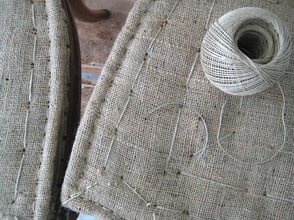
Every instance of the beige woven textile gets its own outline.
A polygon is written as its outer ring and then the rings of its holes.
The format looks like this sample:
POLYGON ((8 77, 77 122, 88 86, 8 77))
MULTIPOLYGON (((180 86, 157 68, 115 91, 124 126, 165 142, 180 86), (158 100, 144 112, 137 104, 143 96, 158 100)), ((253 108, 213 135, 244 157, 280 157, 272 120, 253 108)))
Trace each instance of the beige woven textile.
POLYGON ((289 220, 294 218, 294 156, 294 61, 292 56, 290 66, 285 77, 281 82, 282 92, 277 85, 260 94, 241 98, 228 95, 213 87, 205 77, 199 59, 199 53, 203 37, 209 25, 222 15, 234 9, 247 6, 264 8, 274 13, 284 20, 293 37, 294 27, 294 10, 289 1, 247 0, 139 0, 135 4, 106 64, 101 79, 95 89, 78 130, 69 166, 65 178, 62 195, 63 205, 75 210, 95 215, 103 219, 225 219, 248 219, 252 220, 269 219, 285 219, 289 220), (286 134, 285 145, 275 158, 266 161, 276 153, 283 143, 284 133, 282 118, 283 99, 282 91, 286 100, 285 114, 286 134), (217 134, 222 106, 226 101, 220 133, 220 141, 224 151, 217 144, 217 134), (208 138, 208 146, 204 144, 208 138))
MULTIPOLYGON (((73 128, 77 120, 79 95, 76 95, 74 102, 69 100, 79 90, 73 92, 71 88, 78 89, 79 77, 77 73, 70 71, 70 59, 75 58, 71 51, 70 44, 73 39, 68 36, 73 35, 74 31, 71 26, 70 21, 64 9, 65 5, 59 0, 50 0, 46 1, 40 0, 0 0, 0 12, 1 16, 0 25, 0 219, 56 219, 60 205, 59 198, 67 157, 70 151, 70 139, 73 133, 73 128)), ((75 66, 79 67, 79 61, 75 66)))

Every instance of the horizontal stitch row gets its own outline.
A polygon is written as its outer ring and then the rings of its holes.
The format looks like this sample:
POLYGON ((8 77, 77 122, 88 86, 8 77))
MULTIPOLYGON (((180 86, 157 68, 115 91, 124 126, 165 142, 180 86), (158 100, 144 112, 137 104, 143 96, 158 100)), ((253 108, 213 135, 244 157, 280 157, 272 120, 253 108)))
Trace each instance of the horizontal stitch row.
POLYGON ((294 200, 292 199, 285 198, 276 196, 269 194, 267 194, 267 197, 271 198, 271 199, 283 201, 289 203, 294 204, 294 200))
MULTIPOLYGON (((187 45, 187 47, 186 48, 182 47, 177 46, 179 45, 168 43, 168 42, 157 39, 155 42, 169 47, 171 48, 175 48, 182 51, 187 52, 188 52, 194 49, 199 49, 201 46, 201 44, 197 45, 198 44, 194 45, 196 44, 191 45, 187 45)), ((153 39, 147 36, 142 35, 138 35, 136 38, 136 39, 141 40, 151 40, 153 39)))
POLYGON ((181 172, 182 175, 187 176, 193 178, 199 179, 201 180, 210 182, 214 184, 229 188, 239 191, 247 191, 247 189, 243 188, 230 185, 223 183, 218 182, 207 178, 194 175, 184 172, 181 172))

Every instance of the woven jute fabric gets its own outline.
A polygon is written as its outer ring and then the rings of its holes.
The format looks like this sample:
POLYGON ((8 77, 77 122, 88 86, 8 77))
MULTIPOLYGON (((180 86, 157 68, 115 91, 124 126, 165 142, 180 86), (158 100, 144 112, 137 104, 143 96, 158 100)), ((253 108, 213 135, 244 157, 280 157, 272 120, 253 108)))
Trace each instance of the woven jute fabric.
POLYGON ((62 1, 56 0, 42 1, 44 0, 24 1, 14 0, 10 1, 0 0, 0 12, 1 16, 0 25, 0 219, 57 219, 60 205, 60 194, 67 158, 70 152, 70 142, 79 109, 78 105, 79 95, 74 97, 77 101, 68 100, 78 91, 79 75, 74 72, 74 67, 79 67, 79 62, 76 66, 70 63, 75 57, 74 52, 76 46, 72 46, 74 29, 71 24, 71 20, 66 12, 68 6, 62 1), (74 86, 76 91, 71 91, 74 86))
POLYGON ((293 219, 294 185, 293 187, 294 171, 293 144, 294 140, 294 61, 292 56, 290 66, 284 79, 280 82, 282 90, 276 85, 262 93, 241 98, 225 94, 210 84, 204 75, 199 56, 202 40, 210 25, 217 19, 231 10, 247 6, 267 9, 282 19, 293 36, 294 26, 293 9, 289 1, 245 0, 200 1, 196 0, 138 0, 131 11, 124 27, 115 44, 99 82, 95 89, 78 130, 62 190, 62 201, 64 206, 105 219, 251 219, 293 219), (272 158, 283 145, 284 133, 282 116, 283 108, 283 92, 285 97, 285 122, 286 128, 285 145, 279 153, 272 158), (220 133, 220 147, 217 142, 217 134, 219 129, 221 110, 224 103, 220 133))

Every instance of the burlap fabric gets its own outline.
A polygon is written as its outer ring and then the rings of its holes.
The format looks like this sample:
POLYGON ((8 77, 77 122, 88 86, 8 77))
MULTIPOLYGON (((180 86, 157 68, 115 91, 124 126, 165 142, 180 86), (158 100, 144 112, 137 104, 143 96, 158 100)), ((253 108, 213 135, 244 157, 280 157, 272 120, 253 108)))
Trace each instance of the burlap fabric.
POLYGON ((248 219, 293 219, 294 177, 293 139, 294 117, 294 62, 293 57, 286 75, 281 84, 286 101, 285 112, 285 122, 287 133, 284 147, 276 156, 268 161, 278 150, 283 143, 284 133, 282 118, 283 102, 282 93, 277 85, 257 95, 241 98, 228 95, 213 87, 205 77, 199 59, 199 53, 203 37, 209 25, 221 16, 231 10, 247 6, 264 8, 274 13, 284 20, 291 34, 294 30, 294 13, 289 1, 249 0, 224 0, 220 1, 204 0, 141 0, 136 2, 106 64, 101 79, 95 89, 78 130, 63 188, 62 197, 63 205, 72 209, 95 215, 103 219, 248 219), (220 133, 220 141, 224 151, 217 144, 221 108, 225 102, 220 133), (208 138, 208 146, 204 145, 208 138))
POLYGON ((78 54, 73 53, 78 49, 71 20, 67 14, 67 7, 65 3, 59 0, 51 0, 47 1, 39 0, 14 0, 8 1, 2 0, 0 10, 1 17, 0 24, 0 219, 58 219, 57 215, 60 210, 60 192, 67 160, 71 147, 71 140, 73 140, 74 127, 77 123, 79 111, 79 67, 78 54), (73 64, 74 59, 77 63, 73 64))

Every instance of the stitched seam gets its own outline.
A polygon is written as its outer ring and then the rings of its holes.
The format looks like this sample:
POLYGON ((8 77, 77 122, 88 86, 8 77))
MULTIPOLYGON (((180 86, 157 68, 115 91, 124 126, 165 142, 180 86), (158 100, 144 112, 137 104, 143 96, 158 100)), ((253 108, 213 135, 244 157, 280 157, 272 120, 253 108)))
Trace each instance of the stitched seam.
MULTIPOLYGON (((32 27, 33 25, 32 31, 34 35, 33 44, 32 60, 30 73, 29 86, 28 102, 26 104, 26 108, 27 108, 26 112, 25 123, 23 139, 23 151, 22 155, 15 185, 14 194, 14 198, 13 202, 15 202, 17 198, 19 192, 18 191, 19 184, 23 167, 24 165, 25 153, 27 146, 27 137, 28 129, 29 117, 31 108, 32 98, 33 79, 35 72, 36 51, 37 39, 37 35, 38 33, 35 18, 35 8, 34 1, 31 1, 31 9, 32 27)), ((33 200, 32 210, 31 215, 34 216, 35 209, 34 208, 34 204, 36 200, 36 195, 33 200)), ((18 215, 13 215, 14 218, 18 219, 18 215)), ((38 189, 36 185, 35 190, 38 189)), ((35 181, 38 182, 38 179, 35 181)))
POLYGON ((142 72, 142 70, 146 62, 146 61, 149 57, 149 53, 152 49, 156 40, 161 32, 163 28, 165 22, 168 21, 175 8, 176 8, 180 0, 177 0, 174 4, 170 11, 169 11, 168 15, 166 19, 164 19, 164 22, 160 27, 156 33, 149 46, 146 52, 145 57, 142 62, 141 64, 134 80, 131 87, 130 93, 124 107, 118 120, 115 126, 115 132, 113 135, 112 139, 104 164, 104 168, 106 169, 107 164, 117 136, 116 133, 116 132, 119 127, 123 117, 124 117, 126 110, 127 109, 132 98, 132 94, 131 94, 137 83, 138 79, 142 72))
MULTIPOLYGON (((127 53, 126 52, 128 51, 130 43, 132 42, 132 36, 129 36, 129 38, 127 43, 123 48, 122 46, 121 51, 125 51, 124 56, 115 64, 111 64, 118 67, 116 68, 118 69, 122 65, 127 53)), ((149 11, 154 1, 150 0, 150 1, 146 8, 146 12, 145 10, 140 17, 139 21, 135 28, 134 27, 134 32, 137 33, 139 28, 141 24, 141 20, 143 19, 144 15, 145 14, 149 11)), ((99 112, 101 112, 101 110, 104 106, 102 103, 105 98, 108 94, 109 91, 111 87, 109 85, 107 89, 101 98, 99 103, 97 103, 100 107, 98 111, 99 112)), ((96 120, 93 121, 91 127, 90 131, 94 130, 95 125, 100 118, 101 117, 97 117, 96 120)), ((113 74, 112 75, 111 80, 113 80, 116 76, 118 72, 118 70, 116 70, 117 71, 113 74)), ((79 180, 80 180, 84 177, 82 172, 78 179, 79 180)), ((93 135, 94 137, 93 131, 92 134, 90 138, 90 140, 92 140, 94 139, 93 135)), ((87 150, 86 154, 88 158, 88 154, 90 147, 87 150)), ((129 31, 128 28, 127 30, 129 31)), ((90 142, 89 145, 91 144, 90 142)), ((79 185, 78 183, 77 186, 79 185)), ((86 164, 86 161, 85 162, 86 164)))
MULTIPOLYGON (((154 0, 150 1, 145 10, 140 17, 139 21, 135 28, 134 27, 135 31, 133 32, 137 33, 141 23, 139 22, 144 18, 144 14, 146 14, 149 10, 154 0)), ((105 98, 108 94, 108 92, 111 87, 109 85, 107 89, 101 98, 99 103, 96 104, 100 106, 100 107, 98 111, 99 113, 104 106, 104 105, 101 104, 105 98)), ((120 49, 120 52, 124 50, 124 55, 128 54, 126 53, 129 47, 128 47, 131 42, 132 42, 132 37, 134 36, 130 36, 126 45, 120 49)), ((155 41, 159 34, 162 29, 162 25, 157 32, 147 51, 148 53, 151 48, 152 48, 155 41)), ((115 64, 111 64, 118 67, 119 68, 121 66, 126 56, 124 56, 115 64)), ((97 117, 95 121, 92 122, 90 130, 94 130, 94 127, 97 122, 100 118, 101 117, 97 117)), ((86 157, 86 159, 83 166, 84 167, 87 162, 87 159, 90 147, 88 147, 86 153, 85 151, 86 157)), ((139 70, 137 75, 131 88, 135 86, 138 76, 139 78, 140 72, 139 70)), ((80 194, 78 197, 74 197, 76 198, 80 197, 84 192, 86 190, 80 190, 79 192, 72 194, 80 194), (82 194, 79 193, 83 192, 82 194)), ((82 172, 77 179, 78 181, 82 179, 84 177, 82 172)), ((117 71, 112 75, 111 80, 115 78, 118 71, 117 71)), ((72 200, 70 197, 67 201, 63 202, 63 204, 66 204, 72 200)), ((93 131, 92 134, 89 140, 93 140, 94 136, 93 131)), ((169 19, 170 13, 171 12, 166 13, 169 15, 165 20, 169 19)), ((143 61, 140 68, 140 70, 145 62, 146 61, 143 61)), ((175 5, 174 3, 173 7, 174 6, 178 4, 179 0, 177 0, 175 5)), ((78 183, 74 185, 78 188, 79 184, 80 183, 78 183)), ((128 105, 129 99, 125 105, 125 109, 127 105, 128 105)), ((119 120, 121 120, 122 114, 120 118, 119 120)), ((79 161, 80 163, 83 161, 79 161)), ((93 184, 91 185, 95 185, 97 184, 93 184)), ((173 8, 170 9, 173 10, 173 8)), ((90 142, 89 145, 91 144, 90 142)))

